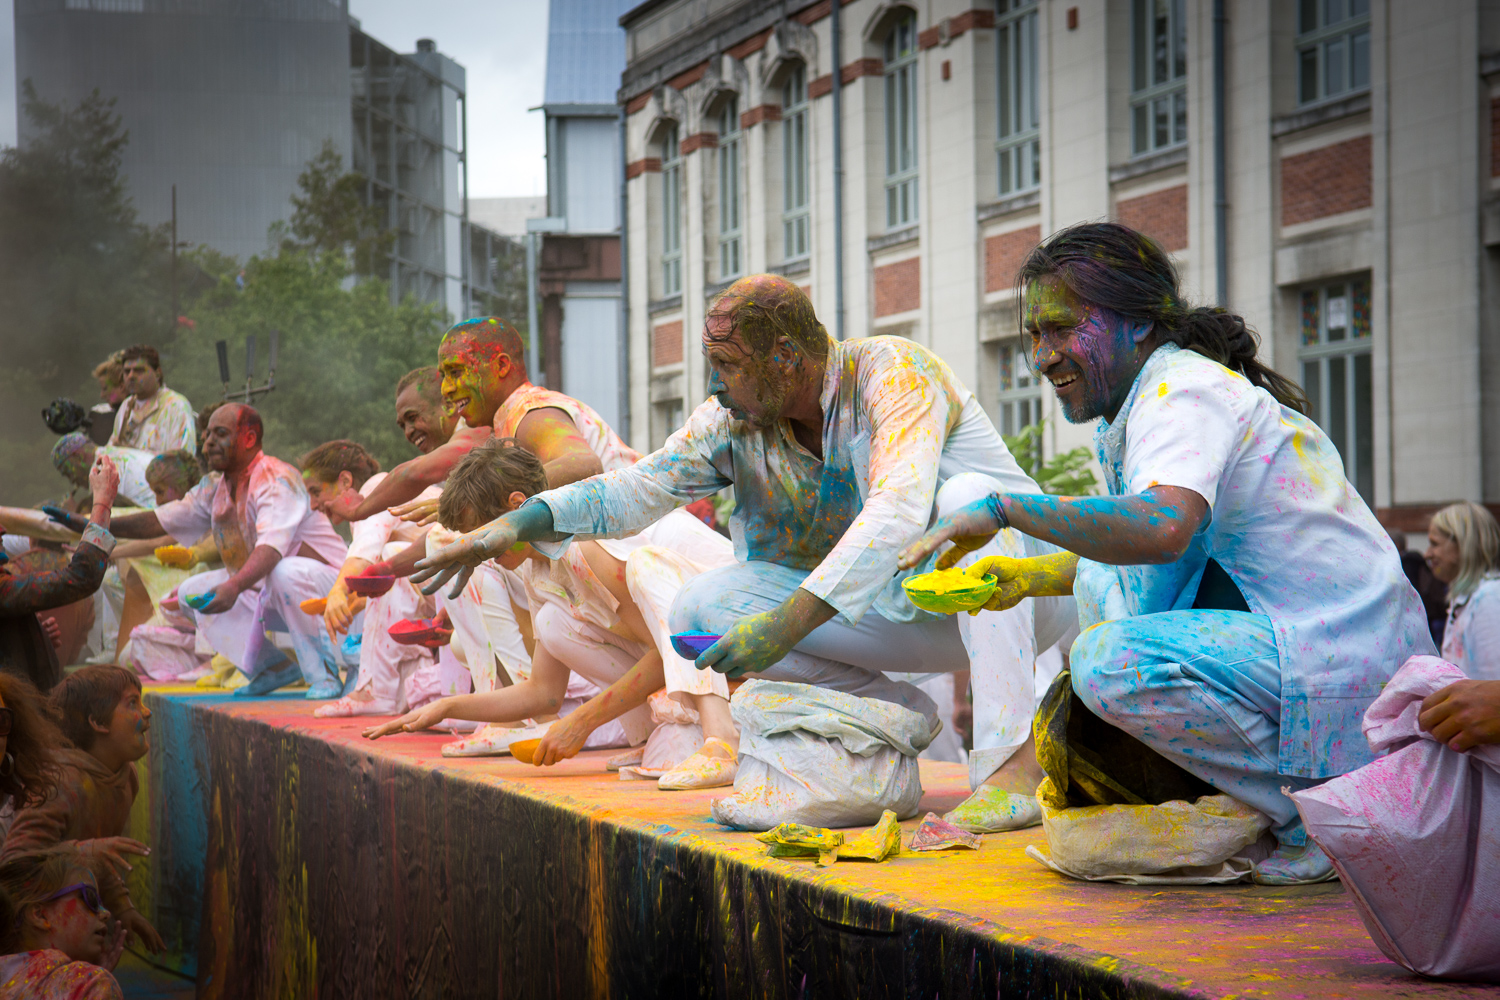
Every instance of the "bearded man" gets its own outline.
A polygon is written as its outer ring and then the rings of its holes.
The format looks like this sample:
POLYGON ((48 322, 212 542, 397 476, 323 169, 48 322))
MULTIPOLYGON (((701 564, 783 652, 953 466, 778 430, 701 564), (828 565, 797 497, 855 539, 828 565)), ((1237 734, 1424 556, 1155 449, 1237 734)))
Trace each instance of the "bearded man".
MULTIPOLYGON (((733 485, 737 504, 731 523, 736 562, 688 580, 672 606, 672 627, 723 635, 696 663, 735 678, 754 671, 768 678, 818 685, 906 706, 936 721, 935 705, 923 692, 885 672, 928 673, 973 670, 976 752, 970 757, 972 795, 953 819, 986 831, 1031 825, 1040 815, 1020 749, 1028 740, 1034 706, 1033 677, 1035 651, 1049 647, 1077 618, 1070 598, 1029 600, 1008 611, 958 619, 928 615, 912 606, 902 590, 896 555, 940 515, 982 496, 995 480, 1020 493, 1040 492, 1013 459, 977 400, 932 352, 900 337, 878 337, 837 343, 826 332, 801 288, 779 276, 755 275, 738 280, 716 301, 703 328, 702 347, 710 369, 709 396, 660 450, 633 465, 547 492, 430 556, 418 569, 438 571, 440 581, 522 542, 620 536, 647 526, 677 508, 733 485)), ((1012 533, 997 536, 992 555, 1051 552, 1012 533)))

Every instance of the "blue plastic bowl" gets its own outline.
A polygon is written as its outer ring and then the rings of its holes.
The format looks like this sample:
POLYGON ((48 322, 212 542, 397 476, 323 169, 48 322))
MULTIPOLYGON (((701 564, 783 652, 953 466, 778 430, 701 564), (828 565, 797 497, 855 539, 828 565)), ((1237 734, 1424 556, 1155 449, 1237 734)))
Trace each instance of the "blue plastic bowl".
POLYGON ((685 659, 694 660, 703 652, 720 639, 722 635, 693 631, 671 635, 671 641, 672 645, 677 654, 685 659))

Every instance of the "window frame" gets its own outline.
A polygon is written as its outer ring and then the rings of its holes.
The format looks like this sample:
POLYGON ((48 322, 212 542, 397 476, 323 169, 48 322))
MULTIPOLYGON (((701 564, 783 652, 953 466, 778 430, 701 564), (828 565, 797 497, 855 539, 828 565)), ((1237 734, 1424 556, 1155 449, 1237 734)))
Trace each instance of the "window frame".
POLYGON ((918 57, 920 53, 915 13, 904 9, 888 30, 884 44, 884 122, 884 180, 887 230, 898 230, 916 224, 920 218, 918 185, 919 165, 918 57))
POLYGON ((743 214, 742 131, 739 118, 738 95, 730 93, 721 98, 717 114, 719 131, 716 158, 718 185, 718 270, 720 280, 730 280, 744 274, 743 214))
POLYGON ((997 120, 996 161, 998 173, 998 195, 1005 197, 1040 188, 1040 150, 1039 75, 1037 63, 1037 35, 1041 0, 997 0, 995 32, 996 40, 997 120), (1023 127, 1010 127, 1013 120, 1018 125, 1028 117, 1030 122, 1023 127), (1028 159, 1031 171, 1026 170, 1028 159))
POLYGON ((1294 44, 1294 71, 1297 106, 1303 108, 1368 92, 1370 88, 1371 50, 1371 21, 1369 0, 1298 0, 1296 12, 1297 28, 1294 44), (1344 86, 1335 92, 1328 89, 1328 53, 1332 44, 1339 44, 1342 50, 1344 86), (1356 39, 1362 35, 1364 47, 1364 80, 1356 83, 1356 39), (1315 94, 1307 96, 1305 88, 1305 58, 1308 54, 1314 56, 1313 73, 1315 94), (1346 13, 1338 20, 1326 24, 1330 6, 1336 2, 1345 12, 1361 4, 1364 10, 1359 13, 1346 13), (1303 30, 1309 6, 1314 8, 1314 20, 1318 23, 1311 28, 1303 30))
POLYGON ((1132 0, 1130 34, 1131 65, 1129 114, 1132 158, 1149 156, 1185 146, 1187 142, 1187 88, 1188 38, 1185 0, 1132 0), (1168 15, 1166 74, 1165 79, 1156 79, 1156 53, 1151 46, 1155 36, 1149 22, 1156 20, 1152 8, 1164 4, 1168 15), (1166 108, 1167 141, 1157 142, 1160 107, 1166 108))
POLYGON ((680 148, 678 125, 674 122, 663 127, 661 138, 661 179, 662 191, 660 220, 661 228, 661 262, 662 298, 669 298, 682 292, 682 268, 683 264, 682 243, 682 156, 680 148))
POLYGON ((806 66, 799 61, 788 69, 782 81, 782 105, 783 260, 788 262, 809 259, 811 250, 810 208, 811 174, 807 141, 810 104, 806 87, 806 66))
POLYGON ((1309 417, 1327 434, 1342 458, 1346 477, 1366 501, 1373 505, 1375 476, 1373 355, 1374 341, 1370 312, 1371 284, 1367 273, 1322 282, 1296 289, 1300 346, 1297 355, 1299 375, 1309 402, 1309 417), (1330 300, 1343 299, 1344 325, 1330 327, 1330 300), (1314 298, 1309 325, 1309 295, 1314 298), (1309 329, 1315 331, 1316 339, 1308 342, 1309 329), (1365 333, 1357 335, 1362 325, 1365 333))
POLYGON ((1031 371, 1026 356, 1026 348, 1020 337, 1000 341, 996 346, 997 384, 995 399, 1000 418, 998 422, 1001 435, 1010 436, 1020 433, 1028 426, 1042 422, 1043 401, 1042 380, 1031 371), (1028 421, 1015 419, 1023 408, 1027 411, 1028 421))

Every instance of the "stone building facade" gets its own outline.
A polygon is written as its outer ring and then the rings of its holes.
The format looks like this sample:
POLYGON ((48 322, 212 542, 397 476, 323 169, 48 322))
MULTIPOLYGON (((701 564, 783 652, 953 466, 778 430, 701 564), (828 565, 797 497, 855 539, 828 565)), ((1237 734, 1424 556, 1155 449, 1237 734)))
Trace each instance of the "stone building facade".
POLYGON ((807 288, 827 327, 848 337, 895 334, 926 344, 949 362, 1007 433, 1044 419, 1048 453, 1091 442, 1090 429, 1067 424, 1018 351, 1014 274, 1019 260, 1045 234, 1081 220, 1114 219, 1146 231, 1171 252, 1195 301, 1224 300, 1260 333, 1263 356, 1307 387, 1317 418, 1339 444, 1350 479, 1389 524, 1419 528, 1434 504, 1461 498, 1500 502, 1500 345, 1496 299, 1500 233, 1500 11, 1472 0, 1413 5, 1392 0, 1221 0, 1218 23, 1213 0, 909 0, 843 0, 836 57, 831 0, 649 0, 623 16, 628 58, 618 99, 625 106, 631 436, 636 447, 656 446, 704 396, 705 374, 697 337, 714 296, 739 274, 778 271, 807 288), (835 257, 832 73, 837 65, 841 83, 843 314, 838 316, 835 257))

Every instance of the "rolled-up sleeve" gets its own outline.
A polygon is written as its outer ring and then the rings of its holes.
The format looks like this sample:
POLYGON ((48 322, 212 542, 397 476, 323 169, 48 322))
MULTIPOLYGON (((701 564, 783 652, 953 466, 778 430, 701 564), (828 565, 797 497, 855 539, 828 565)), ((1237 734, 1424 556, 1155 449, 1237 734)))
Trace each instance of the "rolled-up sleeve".
POLYGON ((204 478, 179 500, 170 501, 155 508, 156 517, 163 530, 177 542, 186 545, 194 544, 210 531, 212 526, 212 500, 219 481, 217 476, 204 478))
POLYGON ((612 538, 633 534, 674 510, 731 485, 731 444, 726 411, 713 399, 696 408, 685 425, 670 437, 661 448, 630 466, 538 494, 529 501, 545 503, 553 513, 554 530, 571 536, 612 538))
POLYGON ((826 602, 852 623, 857 623, 896 572, 898 553, 925 530, 935 497, 940 458, 957 406, 943 386, 940 374, 927 358, 894 352, 885 364, 867 366, 859 375, 862 408, 869 422, 869 492, 857 517, 834 547, 801 586, 826 602))

